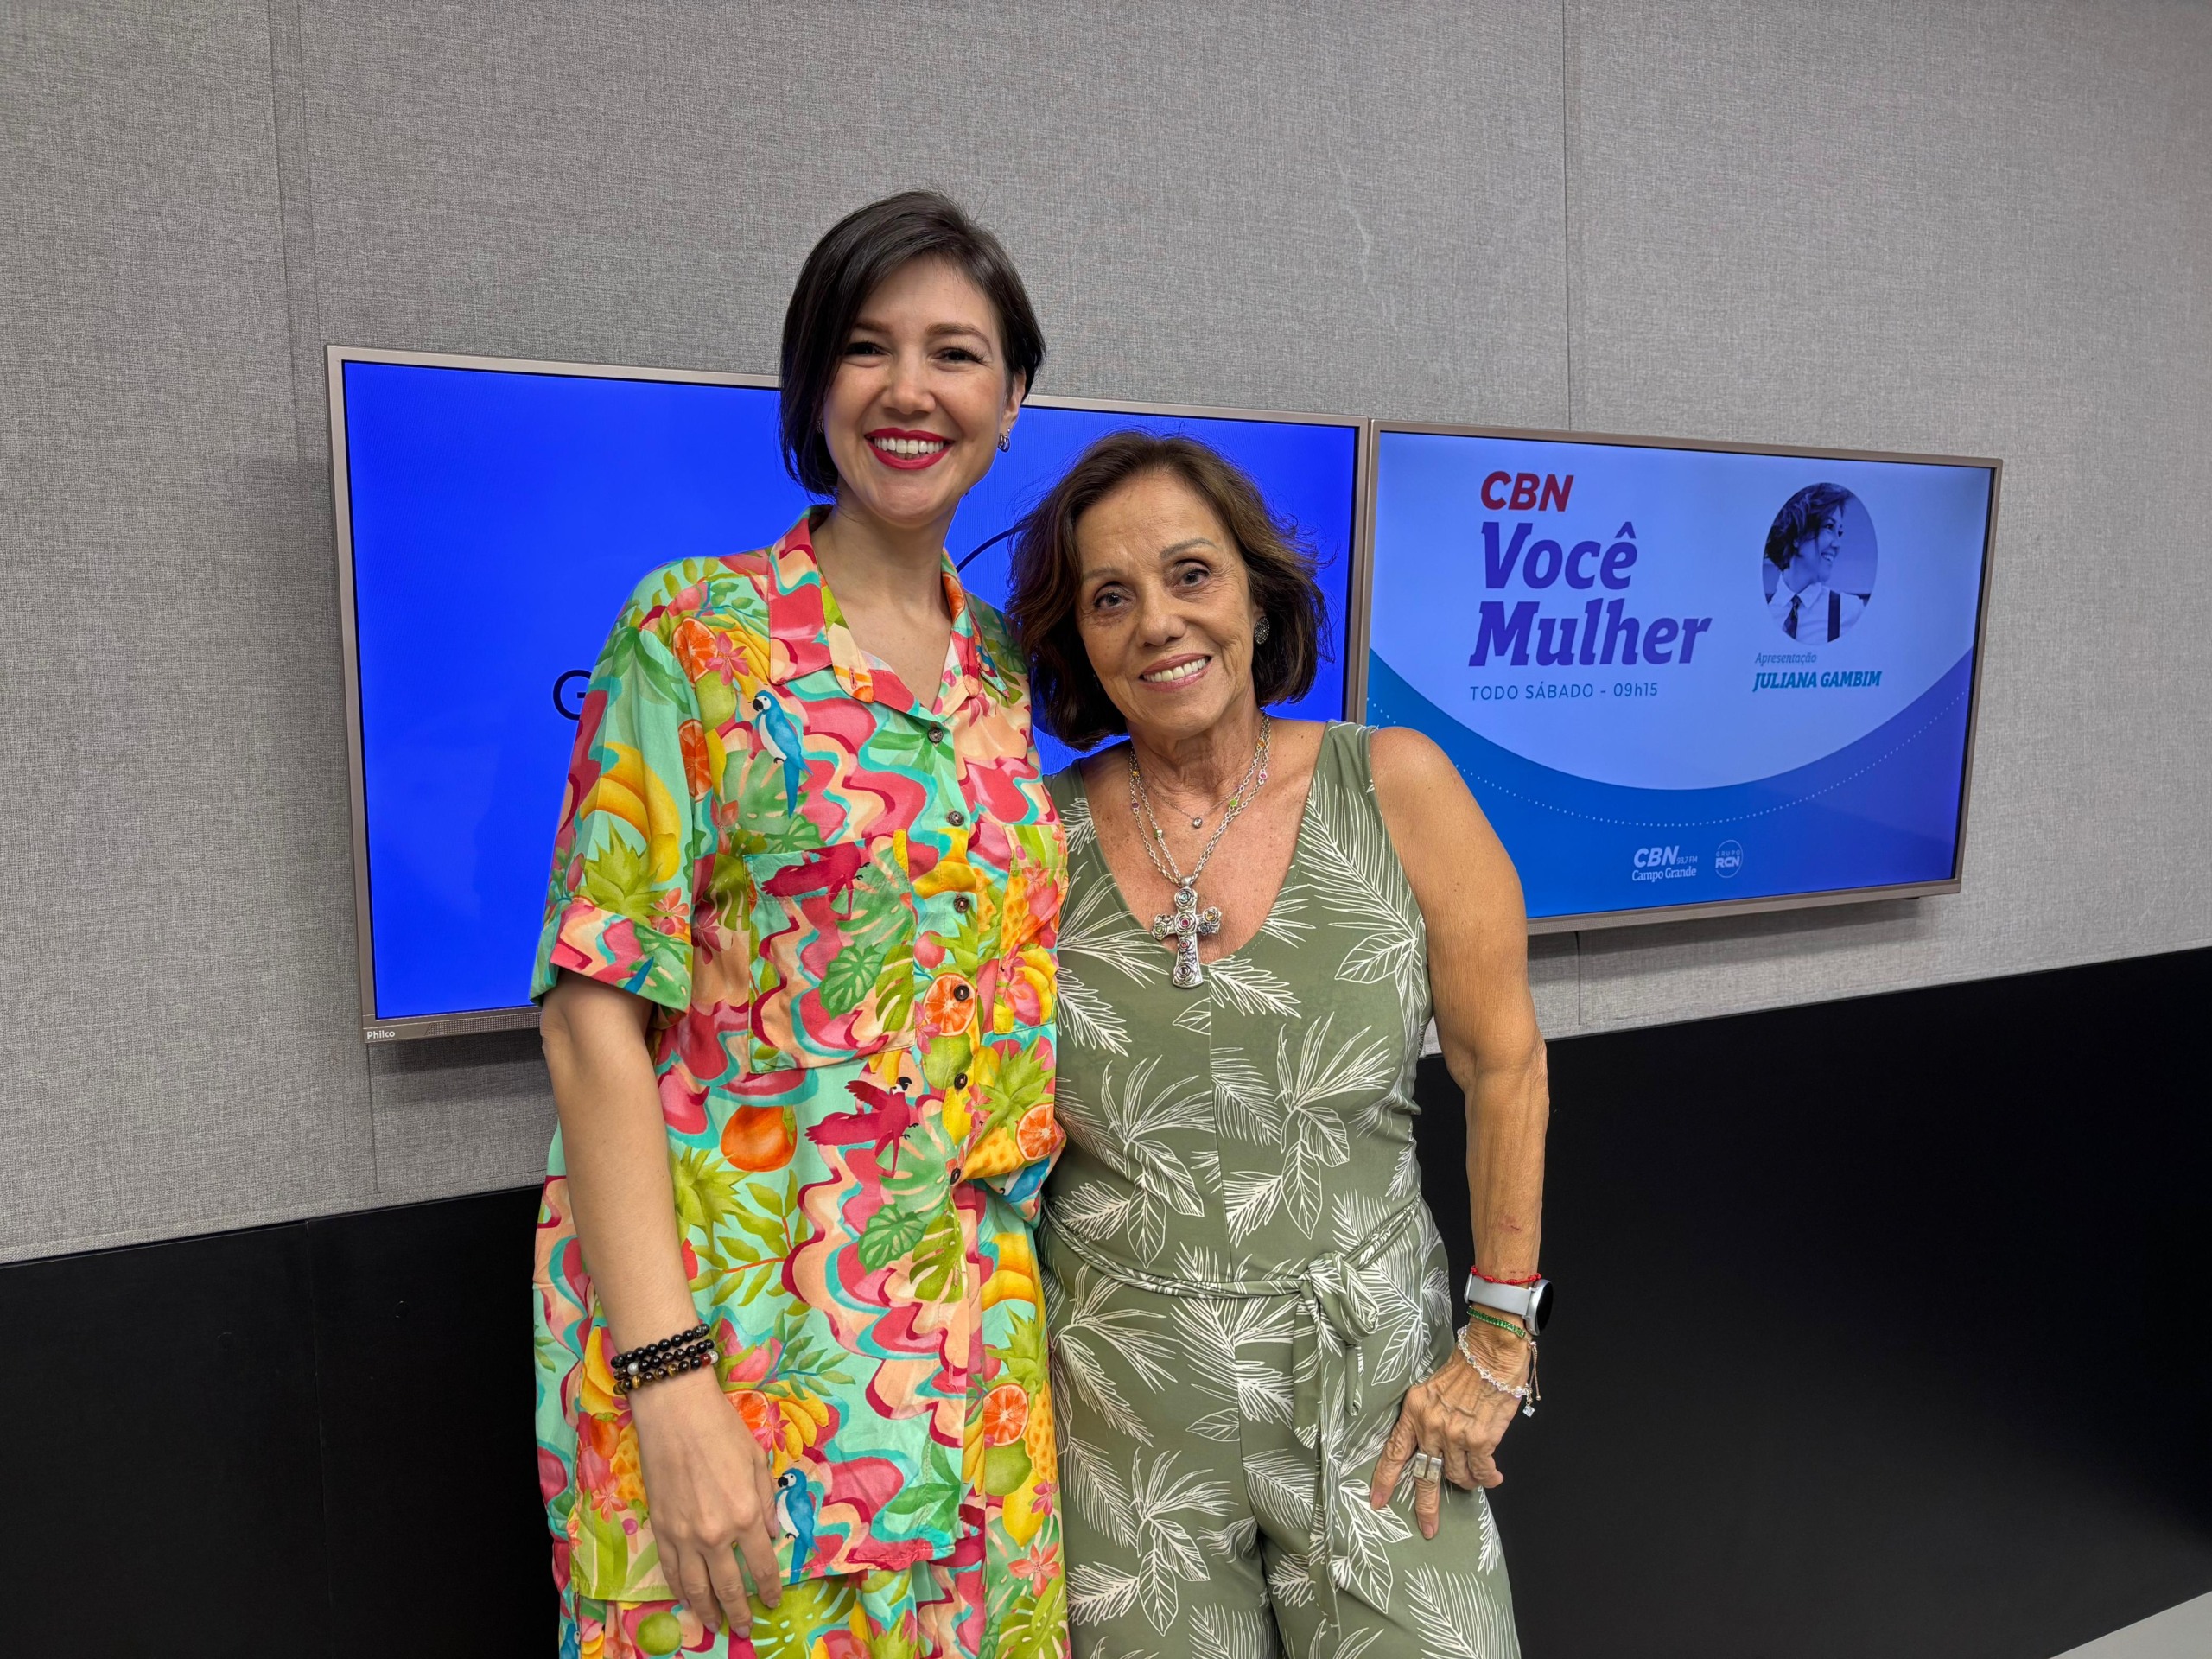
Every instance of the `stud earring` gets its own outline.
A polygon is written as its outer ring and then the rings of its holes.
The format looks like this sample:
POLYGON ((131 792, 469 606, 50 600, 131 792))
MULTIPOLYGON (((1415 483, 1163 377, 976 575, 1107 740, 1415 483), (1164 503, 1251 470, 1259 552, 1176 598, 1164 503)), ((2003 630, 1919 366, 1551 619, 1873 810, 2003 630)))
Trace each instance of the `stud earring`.
POLYGON ((1267 616, 1263 614, 1256 621, 1253 629, 1253 636, 1255 645, 1263 645, 1271 635, 1271 625, 1267 616))

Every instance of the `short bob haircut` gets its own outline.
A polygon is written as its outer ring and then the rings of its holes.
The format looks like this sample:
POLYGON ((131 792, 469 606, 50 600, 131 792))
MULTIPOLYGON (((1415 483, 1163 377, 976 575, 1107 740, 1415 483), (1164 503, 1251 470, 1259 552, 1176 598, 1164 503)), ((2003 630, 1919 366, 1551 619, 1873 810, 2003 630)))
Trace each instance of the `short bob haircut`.
POLYGON ((1018 273, 1001 244, 949 197, 933 191, 916 190, 896 194, 855 211, 834 226, 812 249, 802 270, 786 312, 780 349, 780 436, 786 469, 799 485, 816 495, 835 497, 840 479, 822 429, 823 411, 855 320, 874 290, 895 270, 918 257, 944 258, 969 276, 992 302, 999 318, 1001 348, 1010 372, 1020 377, 1024 395, 1033 387, 1046 350, 1040 327, 1018 273))
POLYGON ((1827 519, 1839 517, 1850 496, 1841 486, 1830 483, 1817 483, 1800 490, 1787 501, 1770 528, 1765 546, 1765 557, 1780 570, 1788 571, 1802 542, 1815 537, 1827 519))
POLYGON ((1246 569, 1255 612, 1268 623, 1268 638, 1254 650, 1253 675, 1257 702, 1263 706, 1302 696, 1311 688, 1326 647, 1326 603, 1315 577, 1315 556, 1292 525, 1274 515, 1249 477, 1212 448, 1190 437, 1123 430, 1093 443, 1022 523, 1012 558, 1012 588, 1006 614, 1028 664, 1033 709, 1047 729, 1071 747, 1085 750, 1128 727, 1092 670, 1077 617, 1083 580, 1076 532, 1082 515, 1122 486, 1147 474, 1171 474, 1205 502, 1228 529, 1246 569))

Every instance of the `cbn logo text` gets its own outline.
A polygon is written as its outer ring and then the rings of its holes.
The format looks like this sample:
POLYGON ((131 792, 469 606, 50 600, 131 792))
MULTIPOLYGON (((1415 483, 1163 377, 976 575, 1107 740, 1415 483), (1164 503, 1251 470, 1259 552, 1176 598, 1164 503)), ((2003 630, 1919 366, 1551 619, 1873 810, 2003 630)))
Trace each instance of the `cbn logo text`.
POLYGON ((1699 873, 1699 859, 1696 854, 1685 852, 1676 844, 1640 846, 1632 855, 1631 880, 1640 882, 1694 878, 1699 873))
POLYGON ((1501 470, 1486 476, 1482 484, 1479 495, 1484 505, 1491 510, 1516 512, 1566 510, 1574 480, 1573 475, 1544 474, 1541 480, 1534 473, 1510 474, 1501 470))

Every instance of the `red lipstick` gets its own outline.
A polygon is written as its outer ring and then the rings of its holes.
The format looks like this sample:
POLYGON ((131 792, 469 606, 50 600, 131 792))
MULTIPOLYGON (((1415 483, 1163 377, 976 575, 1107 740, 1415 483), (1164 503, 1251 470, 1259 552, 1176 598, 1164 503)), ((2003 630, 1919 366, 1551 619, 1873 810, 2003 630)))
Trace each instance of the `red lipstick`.
POLYGON ((935 464, 950 449, 952 440, 941 433, 896 429, 874 429, 865 435, 871 450, 884 465, 898 470, 921 470, 935 464))

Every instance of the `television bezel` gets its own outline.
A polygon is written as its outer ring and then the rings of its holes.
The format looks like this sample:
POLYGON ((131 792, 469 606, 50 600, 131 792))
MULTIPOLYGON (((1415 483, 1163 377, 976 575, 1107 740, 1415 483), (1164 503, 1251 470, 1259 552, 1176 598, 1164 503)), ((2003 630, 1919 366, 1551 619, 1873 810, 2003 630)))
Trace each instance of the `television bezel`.
MULTIPOLYGON (((716 371, 582 363, 464 353, 331 345, 326 350, 342 668, 346 706, 350 808, 361 1024, 365 1043, 535 1027, 541 1012, 532 1005, 448 1014, 379 1018, 375 1004, 374 931, 370 893, 365 766, 344 378, 346 364, 363 363, 774 390, 777 377, 716 371)), ((1366 552, 1372 524, 1372 423, 1365 416, 1039 395, 1026 397, 1024 405, 1166 419, 1220 419, 1338 427, 1353 435, 1353 500, 1348 537, 1343 674, 1344 708, 1359 708, 1364 695, 1366 552)))
POLYGON ((1364 583, 1357 609, 1357 635, 1348 632, 1348 671, 1357 676, 1346 705, 1365 717, 1375 554, 1375 515, 1381 486, 1379 450, 1385 434, 1427 435, 1785 457, 1959 467, 1984 470, 1989 474, 1989 498, 1982 550, 1957 823, 1950 877, 1942 880, 1886 885, 1529 918, 1528 931, 1535 936, 1952 894, 1962 890, 1974 763, 1991 594, 1993 590, 2003 461, 1997 458, 1381 419, 1367 422, 1369 453, 1361 471, 1367 483, 1365 522, 1359 535, 1364 583))

